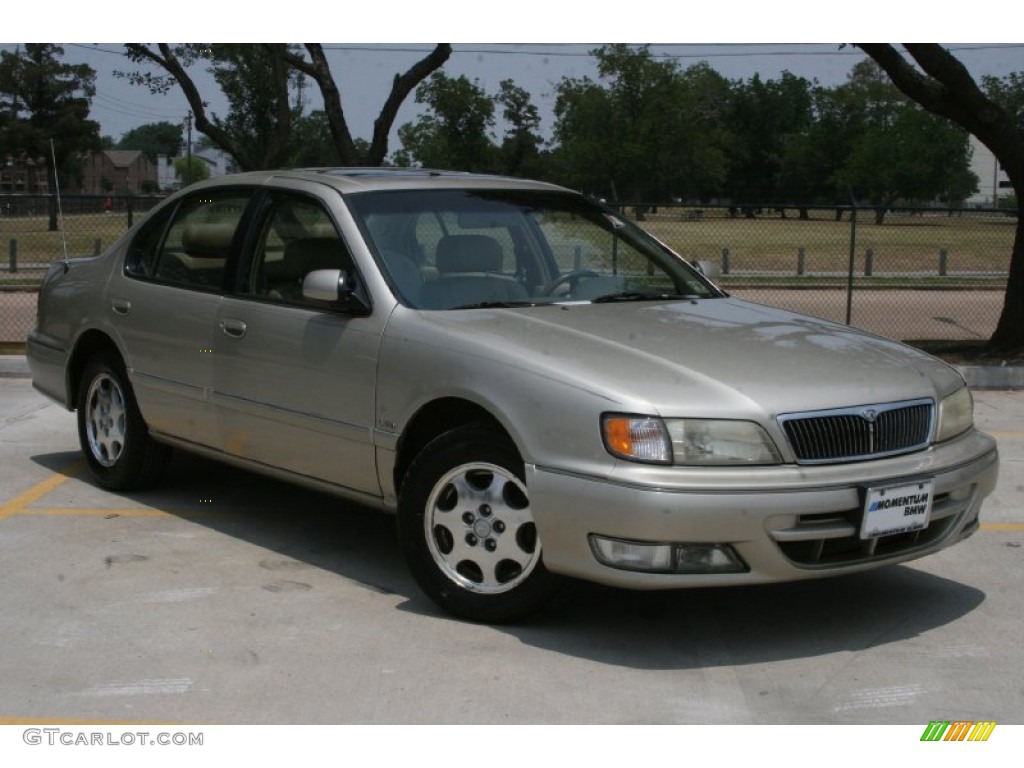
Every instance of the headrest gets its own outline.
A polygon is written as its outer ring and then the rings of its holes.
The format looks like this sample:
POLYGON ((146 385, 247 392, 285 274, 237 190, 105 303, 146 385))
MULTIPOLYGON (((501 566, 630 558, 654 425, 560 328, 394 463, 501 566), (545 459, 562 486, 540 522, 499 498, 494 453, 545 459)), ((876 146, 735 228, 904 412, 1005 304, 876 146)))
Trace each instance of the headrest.
POLYGON ((224 222, 222 223, 188 223, 182 234, 182 245, 186 253, 191 256, 202 257, 225 258, 228 254, 236 227, 234 223, 224 222))
POLYGON ((318 269, 340 269, 346 267, 349 260, 343 245, 338 238, 303 238, 291 241, 286 245, 283 255, 283 261, 289 268, 293 265, 298 265, 300 273, 304 273, 318 269))
POLYGON ((436 256, 436 267, 441 274, 475 272, 497 272, 501 270, 503 259, 501 247, 497 241, 485 235, 450 235, 442 238, 438 245, 436 256))

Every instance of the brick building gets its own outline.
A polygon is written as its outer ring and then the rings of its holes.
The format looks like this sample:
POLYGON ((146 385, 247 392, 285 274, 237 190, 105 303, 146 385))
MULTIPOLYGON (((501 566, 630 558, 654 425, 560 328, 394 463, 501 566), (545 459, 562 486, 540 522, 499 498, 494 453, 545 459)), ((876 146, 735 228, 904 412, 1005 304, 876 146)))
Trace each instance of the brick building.
POLYGON ((156 167, 143 152, 136 150, 106 150, 92 153, 84 159, 81 186, 73 191, 84 194, 104 195, 147 194, 154 192, 158 189, 156 167))

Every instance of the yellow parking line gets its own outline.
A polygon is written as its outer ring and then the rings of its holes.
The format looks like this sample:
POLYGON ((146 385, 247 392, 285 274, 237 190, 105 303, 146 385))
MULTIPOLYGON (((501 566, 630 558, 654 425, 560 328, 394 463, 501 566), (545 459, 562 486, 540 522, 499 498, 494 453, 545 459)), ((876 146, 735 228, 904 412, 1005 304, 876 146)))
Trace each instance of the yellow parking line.
POLYGON ((26 507, 45 496, 64 483, 81 472, 86 466, 85 459, 79 459, 60 473, 55 473, 50 477, 38 483, 4 504, 0 508, 0 520, 20 512, 26 507))
POLYGON ((172 721, 133 721, 63 718, 13 717, 0 716, 0 726, 7 725, 15 726, 20 725, 57 725, 80 726, 94 725, 113 726, 159 725, 183 725, 187 723, 172 721))
POLYGON ((81 516, 126 517, 167 516, 171 516, 175 513, 157 509, 135 508, 126 509, 116 508, 61 508, 31 508, 22 510, 17 514, 28 515, 56 515, 81 516))
POLYGON ((987 523, 980 526, 981 530, 1009 530, 1013 531, 1018 530, 1024 530, 1024 523, 987 523))

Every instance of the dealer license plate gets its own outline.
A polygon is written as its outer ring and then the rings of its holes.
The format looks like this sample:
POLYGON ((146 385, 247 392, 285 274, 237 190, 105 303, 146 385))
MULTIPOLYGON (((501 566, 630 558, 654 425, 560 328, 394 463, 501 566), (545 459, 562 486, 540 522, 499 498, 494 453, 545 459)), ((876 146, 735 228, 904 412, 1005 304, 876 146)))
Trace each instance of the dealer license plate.
POLYGON ((867 489, 860 538, 866 539, 899 534, 922 529, 928 526, 932 509, 933 495, 933 479, 903 485, 867 489))

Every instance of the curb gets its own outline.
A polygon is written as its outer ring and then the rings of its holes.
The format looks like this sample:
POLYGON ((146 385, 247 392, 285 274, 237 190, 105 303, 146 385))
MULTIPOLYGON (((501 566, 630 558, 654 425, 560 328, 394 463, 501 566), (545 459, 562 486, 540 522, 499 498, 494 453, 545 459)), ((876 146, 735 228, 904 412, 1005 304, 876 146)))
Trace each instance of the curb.
POLYGON ((26 358, 22 355, 0 355, 0 378, 29 378, 30 374, 26 358))
POLYGON ((955 367, 961 374, 971 389, 988 390, 1019 390, 1024 389, 1024 367, 1016 366, 992 366, 956 365, 955 367))

